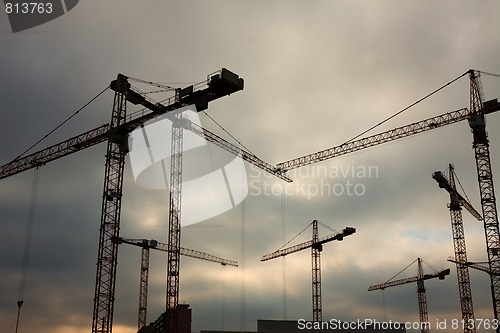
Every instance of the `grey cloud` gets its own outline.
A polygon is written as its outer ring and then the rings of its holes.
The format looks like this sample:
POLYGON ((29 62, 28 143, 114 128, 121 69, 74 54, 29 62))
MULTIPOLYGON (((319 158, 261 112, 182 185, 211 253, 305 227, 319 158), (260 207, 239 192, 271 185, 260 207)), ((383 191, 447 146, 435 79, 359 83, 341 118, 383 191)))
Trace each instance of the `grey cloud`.
MULTIPOLYGON (((198 82, 211 72, 226 66, 245 78, 245 90, 213 103, 207 112, 255 153, 272 164, 339 144, 471 68, 498 73, 496 2, 430 2, 395 3, 390 1, 302 2, 233 2, 221 1, 158 4, 154 2, 98 4, 91 1, 80 4, 68 14, 30 32, 0 35, 2 45, 1 74, 2 123, 0 161, 8 162, 105 87, 119 73, 159 82, 198 82)), ((382 281, 419 256, 436 266, 453 268, 445 259, 453 253, 447 207, 448 196, 431 178, 431 173, 452 162, 475 207, 480 208, 470 130, 465 122, 322 163, 326 166, 377 165, 380 177, 362 180, 367 192, 362 197, 288 196, 285 200, 285 239, 290 239, 315 217, 338 230, 348 225, 358 228, 358 233, 340 243, 326 245, 322 254, 325 315, 345 320, 374 315, 383 320, 381 295, 366 293, 368 285, 382 281)), ((41 171, 39 202, 22 326, 33 333, 56 332, 66 325, 87 332, 91 322, 105 144, 46 165, 41 171)), ((243 205, 217 217, 182 230, 183 246, 244 262, 245 290, 245 327, 253 329, 258 318, 282 318, 282 261, 260 263, 260 257, 282 245, 281 196, 248 196, 243 205), (261 294, 266 282, 275 289, 261 294), (245 222, 242 249, 242 215, 245 222)), ((182 258, 181 302, 183 290, 193 306, 193 329, 239 329, 241 325, 241 268, 234 270, 182 258), (193 295, 202 290, 211 300, 193 295), (221 294, 223 278, 225 294, 221 294)), ((0 265, 3 296, 0 300, 0 321, 5 328, 13 326, 32 172, 2 180, 0 188, 0 214, 4 229, 0 237, 0 265)), ((148 191, 136 187, 127 165, 121 235, 167 240, 168 197, 166 192, 148 191)), ((125 327, 119 331, 135 332, 140 250, 120 248, 115 327, 125 327)), ((307 251, 287 257, 288 318, 311 317, 310 255, 307 251)), ((379 129, 389 129, 468 105, 468 83, 466 78, 379 129)), ((109 91, 45 144, 54 143, 109 121, 113 95, 109 91)), ((442 281, 428 281, 429 315, 460 318, 455 274, 442 281)), ((416 294, 412 285, 386 290, 386 315, 413 321, 418 319, 416 294)), ((154 254, 151 263, 149 320, 163 312, 165 292, 165 256, 154 254)), ((492 318, 488 278, 477 272, 470 272, 476 313, 492 318)), ((483 228, 464 216, 471 259, 485 260, 483 228)), ((487 116, 494 176, 500 174, 498 115, 487 116)), ((482 77, 486 99, 498 97, 499 78, 482 77)), ((316 180, 298 176, 296 183, 315 184, 316 180)), ((220 134, 219 130, 201 114, 204 124, 220 134)), ((311 235, 307 230, 300 242, 311 235)))

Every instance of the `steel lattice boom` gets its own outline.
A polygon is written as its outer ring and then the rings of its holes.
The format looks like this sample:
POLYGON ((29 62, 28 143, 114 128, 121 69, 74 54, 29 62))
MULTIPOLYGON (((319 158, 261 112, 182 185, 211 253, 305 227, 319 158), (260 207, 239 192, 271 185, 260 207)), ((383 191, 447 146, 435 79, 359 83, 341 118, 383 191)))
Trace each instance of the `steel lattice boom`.
POLYGON ((380 284, 373 285, 368 288, 368 291, 371 291, 383 289, 390 287, 402 285, 404 284, 416 282, 420 280, 426 280, 434 278, 438 278, 441 280, 445 278, 443 277, 450 274, 450 269, 446 269, 437 273, 429 274, 425 274, 421 277, 417 275, 412 277, 395 280, 387 282, 380 284))
POLYGON ((328 242, 335 240, 343 240, 343 237, 351 235, 355 233, 357 229, 350 227, 346 227, 342 232, 338 232, 328 236, 318 239, 315 243, 313 240, 304 242, 284 249, 281 249, 272 253, 264 255, 261 259, 261 261, 265 261, 290 254, 305 249, 312 247, 314 245, 321 245, 328 242))
POLYGON ((304 242, 297 245, 276 251, 270 254, 264 255, 261 259, 261 261, 266 261, 300 251, 304 249, 311 248, 312 266, 312 293, 313 315, 313 321, 322 321, 321 278, 321 265, 320 254, 323 244, 334 240, 341 241, 345 237, 355 233, 356 229, 352 227, 346 227, 342 232, 338 232, 320 239, 318 235, 318 221, 314 219, 312 223, 313 229, 311 241, 304 242))
MULTIPOLYGON (((334 158, 364 149, 410 136, 448 125, 456 123, 470 118, 470 113, 467 108, 463 108, 407 125, 349 142, 311 154, 283 162, 277 164, 277 168, 285 172, 294 169, 334 158)), ((495 103, 495 107, 491 107, 487 109, 482 109, 482 114, 492 113, 500 109, 500 104, 496 99, 489 102, 495 103)))
MULTIPOLYGON (((237 261, 226 259, 221 258, 204 252, 186 248, 180 246, 180 254, 184 256, 207 261, 218 263, 225 266, 226 265, 235 267, 239 267, 237 261)), ((163 243, 156 240, 150 239, 141 239, 125 238, 119 237, 115 240, 118 244, 123 243, 136 246, 143 248, 152 249, 164 252, 168 252, 168 244, 163 243)))
MULTIPOLYGON (((455 186, 451 184, 451 176, 450 178, 450 182, 448 181, 441 171, 437 171, 433 173, 432 178, 438 182, 440 188, 443 188, 451 194, 449 195, 453 195, 454 200, 458 205, 463 207, 475 218, 480 221, 482 220, 481 214, 474 208, 472 206, 461 194, 457 192, 455 186)), ((450 163, 450 171, 453 171, 453 167, 450 163)), ((451 202, 450 205, 451 207, 451 202)))

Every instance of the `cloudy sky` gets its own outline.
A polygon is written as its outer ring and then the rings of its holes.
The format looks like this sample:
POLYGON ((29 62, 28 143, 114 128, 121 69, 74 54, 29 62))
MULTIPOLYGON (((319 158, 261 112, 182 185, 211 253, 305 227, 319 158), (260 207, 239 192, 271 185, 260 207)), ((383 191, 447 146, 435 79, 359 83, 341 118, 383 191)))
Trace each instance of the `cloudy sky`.
MULTIPOLYGON (((255 154, 272 164, 338 145, 396 112, 472 68, 500 75, 499 2, 495 1, 159 1, 86 1, 56 20, 23 32, 12 34, 6 14, 0 14, 0 98, 1 102, 0 163, 5 165, 110 84, 118 73, 181 87, 204 80, 208 74, 225 66, 245 79, 245 90, 211 103, 207 112, 255 154)), ((290 172, 295 182, 286 186, 247 165, 249 194, 241 204, 220 215, 182 229, 182 246, 240 262, 239 269, 182 257, 180 300, 193 308, 192 330, 256 330, 256 319, 312 319, 310 250, 262 263, 261 255, 274 251, 316 219, 338 231, 352 225, 358 232, 342 241, 326 244, 322 253, 323 319, 419 321, 415 284, 367 293, 368 286, 386 281, 420 256, 436 269, 452 268, 450 277, 426 282, 430 321, 461 319, 455 268, 445 260, 453 253, 447 193, 439 188, 430 175, 452 163, 475 209, 481 210, 469 126, 463 122, 290 172)), ((105 152, 104 143, 43 166, 41 170, 30 261, 19 332, 42 333, 87 333, 91 326, 105 152)), ((10 333, 15 329, 21 267, 33 175, 33 170, 0 181, 0 326, 10 333)), ((135 184, 129 162, 126 169, 120 233, 125 237, 167 240, 168 192, 144 189, 135 184)), ((119 250, 114 327, 115 333, 135 333, 137 322, 140 249, 123 245, 119 250)), ((370 133, 378 132, 468 106, 468 80, 466 76, 439 93, 370 133)), ((109 91, 40 145, 40 149, 110 121, 113 94, 109 91)), ((165 308, 165 254, 151 254, 148 320, 154 320, 165 308)), ((475 318, 493 318, 488 275, 470 270, 475 318)), ((464 222, 469 260, 486 261, 483 226, 464 211, 464 222)), ((500 176, 500 114, 487 116, 493 175, 500 176)), ((500 97, 500 77, 482 75, 485 100, 500 97)), ((199 115, 203 124, 227 138, 204 114, 199 115)), ((310 239, 310 228, 289 245, 310 239)), ((413 264, 400 278, 416 275, 418 269, 413 264)), ((320 236, 331 234, 331 230, 320 228, 320 236)))

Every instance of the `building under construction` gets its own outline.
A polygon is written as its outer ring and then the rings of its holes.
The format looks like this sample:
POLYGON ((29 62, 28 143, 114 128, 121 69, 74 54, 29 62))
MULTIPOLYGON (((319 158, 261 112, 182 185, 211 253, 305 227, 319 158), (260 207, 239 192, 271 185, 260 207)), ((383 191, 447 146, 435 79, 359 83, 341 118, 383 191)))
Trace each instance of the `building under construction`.
MULTIPOLYGON (((192 310, 189 308, 190 304, 179 304, 177 313, 178 319, 178 333, 191 333, 192 310)), ((157 320, 153 322, 148 325, 141 328, 137 333, 162 333, 167 332, 167 318, 166 311, 159 316, 157 320)))

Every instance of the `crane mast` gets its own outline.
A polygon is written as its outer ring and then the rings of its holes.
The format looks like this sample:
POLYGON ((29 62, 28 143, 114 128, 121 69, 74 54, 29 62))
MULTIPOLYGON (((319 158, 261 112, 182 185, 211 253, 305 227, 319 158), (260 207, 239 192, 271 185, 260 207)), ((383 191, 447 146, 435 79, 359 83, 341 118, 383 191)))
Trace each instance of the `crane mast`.
POLYGON ((322 309, 321 286, 321 262, 320 253, 322 250, 322 244, 319 244, 318 227, 318 221, 314 219, 313 224, 312 241, 313 243, 311 247, 312 276, 312 293, 313 315, 313 321, 322 321, 322 309))
POLYGON ((424 281, 429 279, 436 278, 443 280, 445 276, 450 274, 450 269, 446 269, 432 274, 424 274, 422 264, 422 259, 417 257, 418 265, 418 272, 417 276, 395 280, 385 282, 385 283, 373 285, 368 288, 368 291, 381 290, 390 287, 402 285, 404 284, 417 282, 417 289, 420 321, 421 333, 429 333, 429 326, 427 306, 426 292, 425 288, 424 281))
MULTIPOLYGON (((472 70, 469 72, 470 84, 470 106, 471 116, 469 119, 469 123, 473 136, 473 145, 475 156, 481 202, 487 249, 488 260, 490 271, 500 271, 500 234, 492 174, 489 147, 489 141, 487 137, 486 124, 483 110, 494 106, 490 101, 483 103, 483 94, 480 81, 479 73, 472 70)), ((500 276, 494 275, 490 275, 491 283, 491 290, 493 302, 494 318, 498 320, 498 315, 500 311, 500 276)), ((500 333, 500 327, 495 330, 500 333)))
MULTIPOLYGON (((424 276, 422 264, 422 260, 418 257, 418 271, 417 290, 419 310, 419 315, 420 323, 429 323, 428 316, 427 302, 426 295, 426 291, 423 278, 424 276)), ((426 326, 422 325, 421 332, 424 333, 428 333, 430 329, 426 326)))
POLYGON ((141 248, 141 256, 140 279, 139 301, 138 318, 138 331, 147 324, 147 297, 148 293, 149 271, 149 262, 150 254, 149 247, 145 246, 141 248))
MULTIPOLYGON (((439 183, 439 187, 444 188, 449 192, 450 198, 450 202, 449 206, 452 230, 453 244, 454 244, 455 260, 458 262, 456 266, 457 272, 458 286, 462 317, 465 323, 475 323, 469 273, 468 267, 464 264, 467 260, 465 236, 461 208, 463 204, 478 220, 482 220, 480 214, 457 192, 455 183, 454 172, 454 166, 449 163, 449 182, 440 171, 434 172, 432 177, 439 183)), ((464 327, 464 333, 472 333, 476 332, 475 326, 466 324, 464 327)))
POLYGON ((311 240, 300 244, 276 251, 272 253, 264 255, 261 259, 261 261, 266 261, 300 251, 304 249, 311 248, 312 266, 312 295, 313 317, 314 321, 322 321, 322 307, 321 284, 321 266, 320 253, 322 250, 322 244, 335 240, 341 241, 345 237, 353 234, 356 232, 356 228, 348 227, 344 228, 342 232, 336 232, 333 234, 320 239, 318 232, 318 220, 313 220, 312 224, 313 228, 311 240))
MULTIPOLYGON (((118 237, 112 240, 119 245, 123 243, 136 246, 141 247, 141 270, 140 277, 139 300, 138 327, 139 330, 146 325, 147 317, 147 307, 148 285, 149 267, 150 249, 166 252, 169 253, 169 248, 168 244, 162 243, 155 240, 141 239, 133 239, 118 237)), ((238 266, 236 261, 224 259, 202 252, 186 248, 180 247, 179 253, 181 255, 203 260, 219 263, 222 265, 238 266)))
POLYGON ((170 194, 169 224, 168 233, 168 249, 167 272, 167 291, 166 300, 167 332, 177 332, 178 320, 178 304, 179 282, 180 254, 181 220, 181 204, 182 182, 182 158, 183 128, 180 123, 182 120, 178 114, 179 119, 174 119, 172 126, 171 143, 172 141, 171 152, 170 194))
POLYGON ((123 174, 127 150, 127 135, 118 129, 126 121, 127 85, 127 79, 122 75, 117 76, 117 90, 115 94, 106 155, 105 172, 100 229, 94 302, 92 332, 99 333, 111 332, 113 316, 118 246, 111 240, 118 236, 119 230, 122 196, 123 174))

